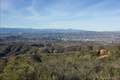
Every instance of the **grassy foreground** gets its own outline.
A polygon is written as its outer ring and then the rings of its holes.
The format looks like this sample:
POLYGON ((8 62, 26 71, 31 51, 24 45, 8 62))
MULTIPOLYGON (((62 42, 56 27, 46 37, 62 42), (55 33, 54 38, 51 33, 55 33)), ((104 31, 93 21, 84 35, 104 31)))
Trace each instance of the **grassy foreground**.
POLYGON ((99 60, 97 56, 92 54, 95 54, 95 52, 88 52, 84 53, 80 52, 76 52, 67 54, 63 53, 59 53, 55 54, 56 53, 46 54, 34 54, 36 55, 30 54, 22 54, 17 56, 11 55, 8 60, 0 59, 0 80, 120 80, 120 52, 118 51, 114 51, 109 58, 107 58, 103 60, 99 60))

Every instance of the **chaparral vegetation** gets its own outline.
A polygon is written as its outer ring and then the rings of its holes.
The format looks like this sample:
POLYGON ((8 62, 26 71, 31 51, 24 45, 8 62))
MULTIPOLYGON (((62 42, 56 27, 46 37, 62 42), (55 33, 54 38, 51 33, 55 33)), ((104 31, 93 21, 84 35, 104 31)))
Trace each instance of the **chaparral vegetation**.
POLYGON ((0 62, 0 80, 119 80, 120 78, 120 44, 111 44, 103 46, 103 44, 99 44, 91 42, 85 42, 87 43, 81 42, 73 42, 67 41, 69 42, 60 42, 32 43, 27 43, 29 44, 23 43, 19 43, 21 42, 8 44, 2 43, 0 45, 0 57, 1 55, 0 62), (103 57, 106 55, 107 55, 107 57, 103 57))

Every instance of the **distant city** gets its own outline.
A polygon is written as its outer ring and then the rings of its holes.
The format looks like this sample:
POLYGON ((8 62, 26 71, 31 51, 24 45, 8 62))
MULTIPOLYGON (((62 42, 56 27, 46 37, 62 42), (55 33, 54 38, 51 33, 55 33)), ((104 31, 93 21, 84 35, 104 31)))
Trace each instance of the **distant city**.
POLYGON ((4 40, 2 41, 7 40, 31 40, 31 41, 35 39, 36 40, 46 39, 51 40, 57 40, 72 41, 102 41, 110 43, 115 42, 120 42, 120 31, 116 32, 117 31, 110 32, 106 31, 102 32, 92 31, 79 30, 69 29, 26 29, 18 28, 20 29, 16 28, 1 28, 0 31, 0 40, 4 40))

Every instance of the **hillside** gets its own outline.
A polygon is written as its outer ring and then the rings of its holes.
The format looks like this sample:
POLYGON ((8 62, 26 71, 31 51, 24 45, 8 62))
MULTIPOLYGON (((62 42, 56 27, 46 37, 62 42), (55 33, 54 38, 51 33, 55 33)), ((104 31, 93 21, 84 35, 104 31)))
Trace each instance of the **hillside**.
POLYGON ((120 45, 119 32, 95 32, 91 31, 75 30, 46 30, 20 29, 0 29, 0 80, 120 80, 120 45))
POLYGON ((39 41, 39 43, 37 42, 13 42, 7 43, 1 42, 0 47, 0 80, 103 80, 101 79, 110 80, 119 80, 120 78, 120 63, 119 65, 120 59, 120 44, 110 44, 104 45, 103 43, 89 42, 66 41, 47 41, 39 41), (103 49, 103 48, 109 51, 110 51, 110 56, 104 59, 99 59, 98 50, 103 49))

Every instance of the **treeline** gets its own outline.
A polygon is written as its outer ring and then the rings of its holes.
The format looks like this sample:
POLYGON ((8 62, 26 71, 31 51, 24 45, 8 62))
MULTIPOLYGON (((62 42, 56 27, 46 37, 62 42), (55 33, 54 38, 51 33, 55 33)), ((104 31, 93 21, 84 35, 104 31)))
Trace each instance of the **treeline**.
POLYGON ((119 44, 108 44, 104 45, 103 42, 101 45, 101 43, 85 42, 74 42, 69 41, 65 42, 20 42, 5 44, 7 43, 1 43, 0 46, 0 57, 3 57, 8 56, 12 54, 18 55, 21 54, 25 54, 29 53, 27 54, 40 53, 65 53, 80 52, 84 52, 82 53, 89 51, 96 52, 98 50, 105 48, 110 50, 115 48, 116 46, 116 49, 120 50, 120 48, 119 44))
POLYGON ((95 50, 105 47, 99 44, 86 43, 78 42, 77 43, 73 42, 33 42, 35 43, 31 42, 33 43, 27 42, 17 42, 15 43, 8 43, 10 44, 2 43, 0 45, 0 57, 3 57, 8 56, 12 54, 18 55, 21 54, 25 54, 29 53, 27 54, 38 53, 68 53, 75 52, 79 52, 84 51, 82 52, 87 51, 97 51, 95 50))

